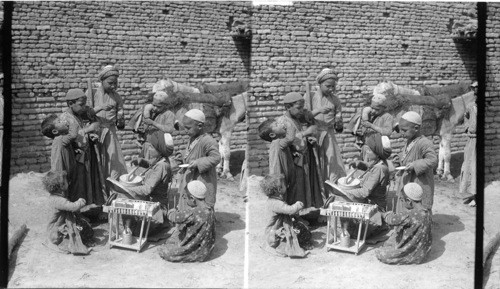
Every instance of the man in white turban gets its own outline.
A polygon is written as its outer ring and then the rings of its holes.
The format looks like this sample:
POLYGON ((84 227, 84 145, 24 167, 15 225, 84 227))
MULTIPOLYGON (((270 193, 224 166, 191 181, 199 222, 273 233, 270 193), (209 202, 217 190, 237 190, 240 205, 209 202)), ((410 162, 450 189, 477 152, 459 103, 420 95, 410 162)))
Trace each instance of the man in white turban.
POLYGON ((422 203, 423 207, 430 211, 432 210, 434 191, 434 178, 433 171, 437 166, 438 160, 434 146, 432 141, 421 135, 420 129, 422 124, 422 120, 420 115, 412 110, 402 115, 399 125, 401 134, 407 141, 405 146, 399 156, 398 164, 406 168, 397 180, 397 192, 398 198, 396 210, 399 212, 408 210, 404 206, 404 198, 402 192, 403 186, 410 182, 414 182, 421 186, 423 190, 423 194, 422 203))

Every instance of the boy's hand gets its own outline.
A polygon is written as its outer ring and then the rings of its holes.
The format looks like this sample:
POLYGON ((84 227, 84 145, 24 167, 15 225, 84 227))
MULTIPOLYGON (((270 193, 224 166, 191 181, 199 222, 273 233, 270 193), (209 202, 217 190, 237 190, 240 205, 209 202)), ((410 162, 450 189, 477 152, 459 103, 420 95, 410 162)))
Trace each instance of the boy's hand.
POLYGON ((304 207, 304 206, 303 202, 299 201, 298 201, 294 204, 298 205, 299 209, 303 209, 304 207))
POLYGON ((80 206, 85 206, 86 204, 86 200, 82 198, 80 198, 76 201, 82 205, 80 206))
POLYGON ((368 121, 364 120, 361 120, 361 125, 367 128, 372 128, 373 126, 373 124, 368 121))
POLYGON ((150 125, 154 125, 155 122, 149 118, 144 118, 143 121, 145 124, 150 125))
POLYGON ((188 167, 186 168, 189 169, 196 169, 198 168, 197 161, 195 160, 190 162, 188 167))
POLYGON ((101 106, 102 110, 109 111, 114 108, 115 105, 111 104, 105 104, 107 105, 103 105, 102 108, 101 106))
POLYGON ((414 165, 415 164, 411 163, 407 165, 405 170, 411 172, 409 171, 414 171, 414 165))

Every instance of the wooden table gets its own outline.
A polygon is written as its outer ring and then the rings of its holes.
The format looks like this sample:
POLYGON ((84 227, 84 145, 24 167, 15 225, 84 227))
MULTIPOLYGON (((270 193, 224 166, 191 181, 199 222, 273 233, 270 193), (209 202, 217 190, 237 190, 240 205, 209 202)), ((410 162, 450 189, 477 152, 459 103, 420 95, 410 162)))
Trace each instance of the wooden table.
POLYGON ((321 209, 319 214, 327 216, 327 238, 325 247, 329 250, 330 249, 354 253, 356 255, 364 248, 369 220, 376 212, 376 205, 335 201, 331 203, 327 209, 321 209), (350 241, 351 244, 347 247, 340 245, 340 241, 337 235, 337 222, 340 222, 339 218, 343 218, 359 220, 359 224, 357 238, 356 240, 352 239, 350 241), (333 242, 330 243, 330 237, 332 228, 333 230, 333 242), (355 245, 351 245, 353 240, 355 245), (361 237, 363 231, 363 237, 361 237))
POLYGON ((103 206, 103 211, 108 212, 110 228, 109 231, 109 238, 108 243, 110 249, 114 246, 140 251, 143 248, 147 241, 147 237, 149 230, 151 218, 160 208, 160 203, 137 200, 125 199, 117 198, 119 199, 114 200, 110 206, 103 206), (125 244, 123 241, 123 231, 120 235, 119 224, 119 220, 122 215, 135 216, 142 218, 140 234, 137 241, 132 244, 125 244), (147 226, 144 234, 144 228, 146 224, 147 226))

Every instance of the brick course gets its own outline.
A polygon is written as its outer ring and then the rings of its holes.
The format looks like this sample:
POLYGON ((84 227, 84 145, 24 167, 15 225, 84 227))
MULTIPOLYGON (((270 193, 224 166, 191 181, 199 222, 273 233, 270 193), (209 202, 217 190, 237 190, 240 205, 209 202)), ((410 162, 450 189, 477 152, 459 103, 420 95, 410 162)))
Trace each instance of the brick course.
MULTIPOLYGON (((12 61, 13 81, 12 173, 23 171, 42 171, 50 168, 50 140, 40 134, 40 124, 47 114, 60 112, 65 108, 64 95, 69 88, 86 88, 87 78, 95 81, 100 68, 108 64, 118 64, 121 72, 118 91, 125 100, 125 115, 127 120, 144 103, 153 84, 165 76, 179 82, 194 85, 204 82, 224 83, 243 78, 249 78, 249 55, 238 41, 233 41, 228 24, 234 19, 250 22, 251 2, 139 2, 81 1, 77 2, 15 2, 12 27, 13 41, 12 61)), ((119 135, 124 153, 128 157, 138 152, 131 131, 120 131, 119 135)), ((246 142, 246 124, 238 124, 234 134, 233 149, 243 149, 246 142)), ((185 138, 176 133, 174 139, 178 145, 185 142, 185 138)))

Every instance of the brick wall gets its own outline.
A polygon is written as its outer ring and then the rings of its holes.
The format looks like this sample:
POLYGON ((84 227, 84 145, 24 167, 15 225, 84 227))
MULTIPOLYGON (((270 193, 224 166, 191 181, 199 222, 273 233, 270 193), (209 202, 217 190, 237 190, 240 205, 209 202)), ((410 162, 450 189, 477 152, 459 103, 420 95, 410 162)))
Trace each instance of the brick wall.
MULTIPOLYGON (((252 45, 252 91, 250 99, 248 148, 250 174, 261 174, 267 172, 268 163, 267 144, 258 138, 257 129, 263 119, 280 115, 284 109, 279 99, 290 91, 305 92, 304 81, 313 82, 318 72, 325 67, 333 67, 338 70, 340 78, 337 90, 344 107, 344 123, 348 121, 363 102, 366 94, 371 93, 373 86, 385 78, 399 85, 415 87, 423 84, 432 85, 456 83, 462 80, 474 80, 476 71, 475 46, 454 42, 450 34, 450 19, 464 19, 462 12, 467 11, 473 3, 452 3, 352 2, 297 2, 290 6, 254 6, 252 17, 252 29, 254 34, 252 45)), ((347 134, 339 134, 338 138, 345 160, 357 153, 353 146, 354 138, 347 134)), ((452 142, 454 151, 462 151, 466 141, 463 127, 457 127, 452 142)), ((393 142, 397 152, 401 148, 402 142, 397 140, 393 142)), ((437 151, 438 138, 434 137, 437 151)))
POLYGON ((487 182, 500 179, 500 118, 499 114, 500 110, 500 53, 499 49, 500 45, 500 3, 487 2, 487 9, 486 36, 486 65, 485 120, 485 164, 485 181, 487 182))
MULTIPOLYGON (((59 113, 65 107, 64 94, 70 88, 85 88, 87 79, 91 78, 95 81, 100 68, 108 64, 117 64, 121 71, 118 92, 124 97, 127 120, 146 100, 147 93, 155 82, 165 76, 179 82, 194 85, 204 82, 223 83, 249 77, 250 69, 249 53, 243 48, 241 42, 235 42, 229 32, 229 23, 234 19, 250 22, 251 2, 114 2, 104 1, 78 2, 15 2, 13 17, 13 57, 12 62, 13 76, 12 165, 10 170, 14 173, 21 171, 42 171, 50 168, 50 140, 40 134, 40 124, 46 114, 59 113)), ((133 141, 133 135, 130 131, 119 133, 123 150, 128 157, 138 151, 133 141)), ((246 124, 240 124, 233 135, 235 139, 233 148, 244 148, 246 141, 246 124)), ((183 140, 176 136, 176 143, 180 144, 183 140)))

